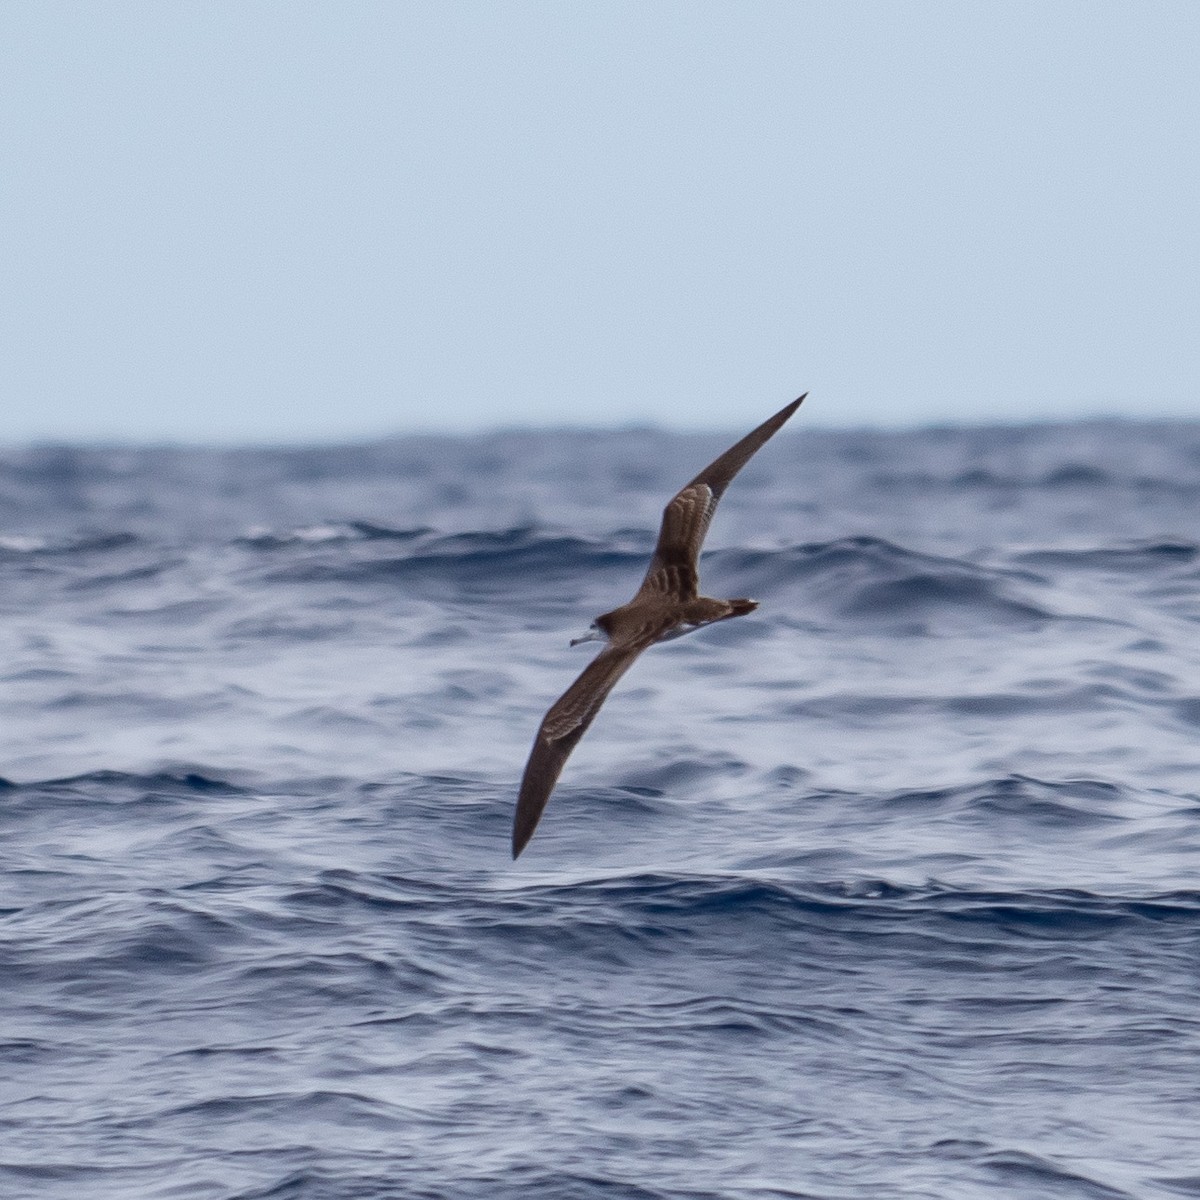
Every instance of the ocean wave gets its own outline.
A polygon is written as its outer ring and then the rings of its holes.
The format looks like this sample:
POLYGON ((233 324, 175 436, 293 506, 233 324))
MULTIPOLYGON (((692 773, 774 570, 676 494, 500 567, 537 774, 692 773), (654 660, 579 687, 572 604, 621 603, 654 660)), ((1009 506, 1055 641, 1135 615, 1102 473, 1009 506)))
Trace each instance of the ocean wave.
MULTIPOLYGON (((1021 591, 1045 580, 1022 570, 984 567, 970 561, 915 552, 874 537, 852 537, 767 550, 716 550, 705 557, 703 569, 747 594, 790 601, 826 618, 874 625, 882 630, 1004 626, 1034 628, 1057 615, 1021 591)), ((644 571, 653 542, 650 531, 613 540, 591 540, 526 526, 504 530, 442 535, 413 531, 404 554, 375 555, 361 538, 304 538, 270 542, 273 549, 290 546, 298 550, 292 561, 271 567, 265 577, 270 583, 395 583, 429 596, 466 590, 527 595, 531 578, 552 592, 558 587, 570 598, 582 587, 591 595, 611 587, 616 602, 622 589, 633 590, 644 571), (338 543, 358 546, 353 552, 339 552, 338 543)))
MULTIPOLYGON (((447 590, 482 589, 499 592, 525 590, 532 577, 547 583, 576 576, 588 578, 640 561, 644 570, 645 558, 583 539, 522 528, 500 531, 483 531, 448 535, 416 534, 407 553, 382 556, 371 553, 343 554, 307 553, 268 571, 265 577, 270 583, 314 583, 329 584, 400 583, 408 588, 433 587, 433 595, 447 590)), ((371 545, 388 539, 370 539, 371 545)))
POLYGON ((406 528, 394 528, 365 521, 321 523, 277 531, 265 526, 255 526, 234 540, 232 544, 262 550, 273 550, 296 545, 309 546, 331 543, 361 541, 407 542, 430 537, 434 532, 428 527, 406 528))
MULTIPOLYGON (((1035 630, 1060 618, 1098 620, 1096 612, 1075 613, 1060 606, 1068 591, 1052 587, 1050 575, 1086 571, 1129 576, 1144 591, 1150 578, 1189 580, 1200 554, 1195 543, 1175 540, 1079 549, 1029 548, 1011 556, 1005 565, 983 565, 974 558, 937 555, 862 535, 762 549, 717 549, 704 556, 703 575, 731 594, 751 594, 765 601, 765 616, 783 607, 809 618, 888 633, 948 633, 1013 629, 1035 630)), ((246 586, 327 585, 398 587, 406 594, 433 600, 473 595, 518 598, 541 607, 619 599, 641 580, 653 543, 652 530, 624 529, 605 538, 584 538, 537 526, 445 533, 423 526, 393 528, 360 520, 301 526, 279 532, 263 528, 234 539, 230 546, 264 556, 241 569, 246 586), (538 579, 541 593, 531 600, 528 584, 538 579)), ((126 592, 129 615, 162 619, 183 615, 198 622, 227 607, 226 597, 196 595, 186 576, 196 569, 173 548, 157 548, 131 533, 109 533, 50 540, 22 535, 8 539, 13 562, 48 555, 79 564, 80 573, 64 575, 62 583, 73 592, 91 591, 113 604, 126 592), (116 569, 93 567, 91 556, 130 549, 139 553, 116 569)), ((1186 615, 1192 609, 1192 591, 1162 593, 1163 602, 1186 615)), ((239 637, 271 626, 248 617, 239 637)), ((313 623, 300 621, 300 634, 313 623)))
POLYGON ((126 531, 94 531, 59 537, 13 534, 0 536, 0 560, 6 556, 51 556, 58 557, 87 556, 125 549, 139 544, 141 540, 136 534, 126 531))
POLYGON ((1140 896, 1107 895, 1074 889, 1002 892, 955 888, 943 885, 902 886, 879 879, 798 884, 767 877, 670 873, 616 875, 568 884, 535 884, 500 897, 501 904, 551 901, 584 911, 599 907, 612 912, 617 925, 626 930, 633 918, 652 926, 656 921, 713 917, 766 918, 784 925, 809 919, 878 918, 924 920, 934 918, 987 925, 1016 921, 1050 932, 1057 926, 1068 938, 1085 921, 1099 928, 1146 922, 1176 922, 1188 929, 1200 914, 1200 891, 1183 890, 1140 896))
POLYGON ((1176 568, 1194 563, 1200 555, 1200 546, 1191 541, 1171 540, 1077 549, 1069 548, 1052 548, 1027 550, 1014 555, 1013 561, 1045 569, 1137 573, 1170 571, 1176 568))
POLYGON ((197 771, 186 771, 178 774, 166 772, 140 773, 101 769, 66 777, 20 782, 5 780, 0 784, 9 794, 10 801, 26 798, 40 802, 59 798, 72 805, 84 800, 89 806, 97 803, 122 804, 133 802, 141 803, 149 799, 177 799, 186 800, 205 795, 233 796, 246 794, 246 789, 226 779, 207 775, 197 771))
POLYGON ((1007 1149, 989 1151, 981 1157, 981 1162, 1008 1187, 1037 1190, 1037 1194, 1070 1195, 1081 1200, 1137 1200, 1137 1193, 1106 1184, 1043 1156, 1016 1150, 1007 1149))

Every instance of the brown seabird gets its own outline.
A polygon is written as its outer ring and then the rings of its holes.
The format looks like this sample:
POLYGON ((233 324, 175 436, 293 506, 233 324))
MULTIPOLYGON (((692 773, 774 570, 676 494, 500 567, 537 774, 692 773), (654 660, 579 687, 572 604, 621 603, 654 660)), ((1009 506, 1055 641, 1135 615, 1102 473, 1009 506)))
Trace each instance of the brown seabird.
POLYGON ((588 634, 570 644, 603 639, 609 643, 547 712, 538 731, 521 781, 512 834, 512 853, 515 860, 531 838, 565 764, 615 684, 643 651, 656 642, 671 639, 714 622, 751 613, 758 603, 750 599, 717 600, 698 594, 698 556, 717 504, 730 482, 760 447, 789 419, 805 398, 806 392, 734 445, 683 487, 666 506, 655 551, 641 586, 630 602, 596 618, 588 634))

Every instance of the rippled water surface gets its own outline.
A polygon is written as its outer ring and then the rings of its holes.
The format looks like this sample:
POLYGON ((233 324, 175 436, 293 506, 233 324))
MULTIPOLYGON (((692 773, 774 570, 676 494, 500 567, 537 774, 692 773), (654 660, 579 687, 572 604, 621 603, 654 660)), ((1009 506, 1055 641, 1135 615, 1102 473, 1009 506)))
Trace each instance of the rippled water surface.
POLYGON ((626 599, 641 578, 665 498, 732 439, 655 433, 518 434, 270 451, 28 449, 0 454, 0 1197, 127 1200, 371 1200, 412 1197, 643 1200, 1200 1197, 1200 424, 1095 424, 887 434, 808 432, 800 413, 729 489, 708 542, 705 590, 761 600, 757 614, 650 650, 622 682, 573 758, 531 846, 515 865, 507 849, 515 787, 538 720, 594 649, 566 645, 596 614, 626 599))

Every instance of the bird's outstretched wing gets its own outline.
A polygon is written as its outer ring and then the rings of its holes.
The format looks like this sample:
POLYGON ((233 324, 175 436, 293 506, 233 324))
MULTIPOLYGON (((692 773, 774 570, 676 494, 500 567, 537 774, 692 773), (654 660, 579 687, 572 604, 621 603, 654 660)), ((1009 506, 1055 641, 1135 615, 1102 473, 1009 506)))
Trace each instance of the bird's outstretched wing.
POLYGON ((523 775, 516 808, 512 838, 513 859, 518 856, 531 838, 567 759, 589 726, 615 684, 645 648, 653 642, 652 638, 632 644, 606 647, 589 665, 547 712, 539 729, 523 775))
POLYGON ((717 504, 730 482, 761 446, 780 429, 805 399, 806 393, 785 407, 730 448, 681 489, 666 506, 655 551, 637 596, 655 593, 684 601, 694 599, 698 593, 698 556, 717 504))

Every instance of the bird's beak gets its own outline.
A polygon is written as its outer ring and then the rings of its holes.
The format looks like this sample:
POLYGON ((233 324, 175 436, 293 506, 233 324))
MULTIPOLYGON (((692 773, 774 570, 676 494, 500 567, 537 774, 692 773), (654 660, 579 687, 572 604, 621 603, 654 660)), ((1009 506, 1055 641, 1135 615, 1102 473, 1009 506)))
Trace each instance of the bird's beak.
POLYGON ((570 641, 571 647, 588 642, 603 640, 604 636, 602 632, 597 628, 594 625, 581 636, 570 641))

